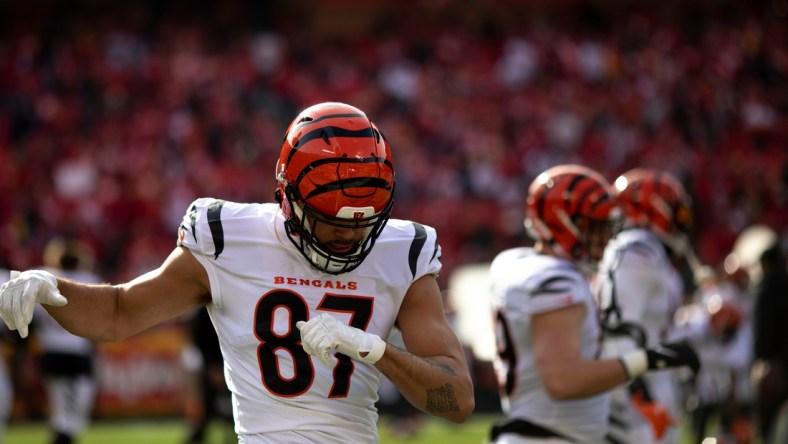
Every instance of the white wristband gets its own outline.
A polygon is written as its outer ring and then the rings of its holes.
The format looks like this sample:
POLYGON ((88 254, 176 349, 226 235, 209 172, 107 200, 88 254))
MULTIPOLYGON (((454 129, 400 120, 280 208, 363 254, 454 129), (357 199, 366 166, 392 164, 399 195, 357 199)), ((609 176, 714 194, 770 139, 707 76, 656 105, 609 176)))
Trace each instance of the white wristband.
POLYGON ((646 372, 648 368, 648 359, 646 351, 643 349, 639 349, 623 355, 619 357, 619 360, 622 364, 629 379, 632 379, 646 372))
POLYGON ((370 349, 365 356, 360 358, 361 361, 366 362, 372 364, 376 363, 383 355, 386 349, 386 342, 376 335, 370 334, 372 338, 372 343, 370 349))

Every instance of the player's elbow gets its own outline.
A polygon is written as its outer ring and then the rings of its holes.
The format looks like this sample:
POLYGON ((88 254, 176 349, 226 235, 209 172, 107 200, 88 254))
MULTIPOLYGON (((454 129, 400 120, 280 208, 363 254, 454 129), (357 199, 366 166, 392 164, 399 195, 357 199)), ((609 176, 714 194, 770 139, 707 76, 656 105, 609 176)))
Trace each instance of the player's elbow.
POLYGON ((454 423, 463 423, 470 417, 475 408, 475 402, 472 383, 469 380, 468 383, 459 385, 447 383, 439 388, 428 392, 426 403, 420 410, 433 416, 439 417, 454 423))
POLYGON ((469 419, 475 408, 475 400, 473 384, 469 376, 466 382, 462 387, 457 398, 458 409, 456 413, 450 421, 457 423, 462 423, 469 419))
POLYGON ((452 410, 445 418, 450 421, 458 424, 463 423, 469 419, 475 408, 475 400, 472 393, 468 396, 464 396, 457 400, 457 408, 452 410))

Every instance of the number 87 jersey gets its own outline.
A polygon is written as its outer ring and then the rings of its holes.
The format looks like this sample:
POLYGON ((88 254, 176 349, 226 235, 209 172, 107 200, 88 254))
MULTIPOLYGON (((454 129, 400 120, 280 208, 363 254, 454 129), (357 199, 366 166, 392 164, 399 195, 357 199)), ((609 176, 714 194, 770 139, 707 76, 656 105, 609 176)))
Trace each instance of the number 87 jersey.
POLYGON ((438 274, 441 268, 439 246, 434 228, 403 220, 390 219, 371 252, 357 269, 339 275, 324 273, 309 265, 287 236, 283 216, 277 204, 243 204, 202 197, 191 204, 179 228, 178 245, 188 248, 205 269, 209 277, 212 302, 208 309, 219 339, 225 363, 225 379, 232 393, 236 430, 243 442, 281 441, 282 433, 295 432, 312 442, 377 442, 377 413, 375 408, 380 372, 373 366, 336 353, 331 366, 326 366, 303 351, 296 322, 327 313, 352 326, 387 339, 395 322, 402 301, 411 283, 426 274, 438 274))

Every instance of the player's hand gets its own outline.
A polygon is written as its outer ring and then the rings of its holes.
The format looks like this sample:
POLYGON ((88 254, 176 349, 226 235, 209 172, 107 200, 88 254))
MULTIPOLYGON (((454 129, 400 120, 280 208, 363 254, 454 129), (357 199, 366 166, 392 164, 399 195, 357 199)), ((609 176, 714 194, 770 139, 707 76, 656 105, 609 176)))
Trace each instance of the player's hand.
POLYGON ((693 347, 685 342, 672 343, 662 344, 652 349, 647 349, 648 366, 649 370, 656 370, 675 367, 687 366, 692 370, 694 374, 697 374, 701 365, 697 354, 693 347))
POLYGON ((651 349, 639 349, 622 356, 620 360, 627 374, 631 378, 636 377, 649 370, 658 370, 686 366, 690 368, 696 375, 700 369, 701 365, 697 353, 692 346, 685 342, 676 342, 663 344, 651 349))
POLYGON ((296 325, 301 332, 302 346, 306 352, 316 357, 329 367, 332 363, 330 352, 334 350, 360 361, 373 364, 379 360, 385 351, 386 343, 378 336, 344 324, 333 317, 324 313, 308 321, 299 321, 296 325))
POLYGON ((65 306, 68 300, 61 295, 57 287, 57 280, 51 273, 41 270, 29 270, 23 272, 11 271, 11 280, 0 286, 0 316, 10 330, 18 330, 21 337, 24 338, 28 336, 28 327, 32 319, 36 303, 46 304, 56 306, 65 306))

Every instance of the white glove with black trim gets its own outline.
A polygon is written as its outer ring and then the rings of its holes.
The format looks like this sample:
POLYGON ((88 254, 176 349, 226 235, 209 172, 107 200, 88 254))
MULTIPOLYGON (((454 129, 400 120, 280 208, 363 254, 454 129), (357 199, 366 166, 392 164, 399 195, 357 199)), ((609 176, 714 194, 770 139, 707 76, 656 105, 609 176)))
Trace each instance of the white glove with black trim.
POLYGON ((306 352, 316 357, 329 367, 332 363, 330 352, 335 350, 354 359, 367 363, 374 364, 383 356, 387 344, 378 336, 344 324, 328 314, 324 313, 306 322, 300 320, 296 325, 301 332, 302 346, 306 352))
POLYGON ((67 304, 67 299, 61 295, 57 287, 57 281, 54 275, 46 271, 40 270, 28 270, 23 272, 11 271, 10 275, 11 280, 0 286, 0 316, 10 330, 18 330, 21 337, 24 338, 28 336, 28 327, 32 320, 36 303, 46 304, 56 306, 63 306, 67 304))
POLYGON ((626 354, 619 358, 622 363, 626 372, 630 379, 634 378, 644 373, 649 370, 658 370, 684 366, 688 366, 696 375, 701 366, 697 353, 692 346, 685 342, 676 342, 663 344, 651 349, 639 349, 626 354))

